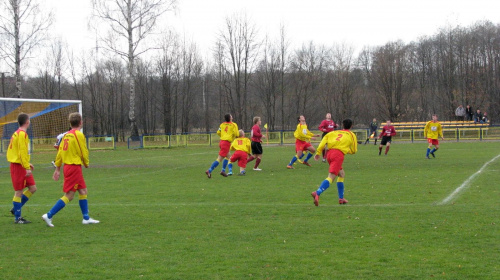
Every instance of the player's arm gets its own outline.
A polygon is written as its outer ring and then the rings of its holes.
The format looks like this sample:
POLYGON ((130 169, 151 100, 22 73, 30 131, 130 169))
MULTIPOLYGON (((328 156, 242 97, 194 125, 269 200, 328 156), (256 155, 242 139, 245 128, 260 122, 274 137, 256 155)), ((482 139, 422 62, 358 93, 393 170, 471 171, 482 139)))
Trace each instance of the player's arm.
POLYGON ((29 144, 29 140, 27 136, 26 132, 22 131, 19 133, 18 140, 18 150, 19 156, 21 160, 21 163, 24 169, 29 170, 29 172, 31 172, 31 168, 30 164, 28 148, 27 148, 29 144))
POLYGON ((358 146, 357 138, 355 134, 351 132, 348 132, 352 135, 353 141, 352 145, 351 143, 350 152, 348 153, 353 154, 357 153, 357 144, 358 146))
POLYGON ((393 134, 392 132, 391 136, 395 136, 397 133, 394 127, 393 128, 393 134))
POLYGON ((89 152, 86 143, 86 139, 83 133, 79 132, 80 133, 76 133, 76 135, 78 139, 78 144, 80 145, 82 160, 82 162, 87 169, 89 165, 89 152))
POLYGON ((319 156, 322 155, 322 151, 324 150, 325 146, 328 142, 328 139, 331 133, 325 135, 321 141, 316 151, 315 158, 317 160, 316 158, 317 156, 319 160, 319 156))
POLYGON ((427 132, 429 128, 430 122, 427 122, 424 128, 424 138, 427 138, 427 132))
POLYGON ((326 132, 326 127, 325 120, 323 120, 320 124, 318 128, 320 131, 325 132, 326 132))

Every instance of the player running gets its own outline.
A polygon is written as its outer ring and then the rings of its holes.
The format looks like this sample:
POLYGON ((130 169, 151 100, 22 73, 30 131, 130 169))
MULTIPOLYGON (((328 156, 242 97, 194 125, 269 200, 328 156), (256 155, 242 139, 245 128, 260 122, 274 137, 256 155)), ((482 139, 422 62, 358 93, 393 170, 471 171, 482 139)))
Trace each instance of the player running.
POLYGON ((302 162, 304 165, 311 166, 308 161, 313 155, 316 151, 314 147, 311 145, 310 140, 314 140, 320 135, 316 135, 309 131, 304 116, 300 115, 298 119, 299 123, 294 134, 295 139, 296 137, 296 142, 295 146, 296 154, 291 161, 287 166, 288 169, 294 169, 293 164, 305 154, 302 153, 309 150, 309 153, 304 161, 302 162))
POLYGON ((426 154, 426 158, 430 160, 429 154, 433 156, 435 159, 435 153, 439 148, 439 142, 438 137, 440 136, 444 142, 444 140, 443 133, 441 124, 438 121, 438 117, 435 113, 432 116, 432 121, 427 122, 427 123, 424 129, 424 137, 426 137, 428 142, 428 146, 426 154), (435 148, 431 150, 432 146, 435 148))
POLYGON ((227 114, 223 117, 225 118, 225 122, 221 123, 217 133, 220 137, 219 145, 220 149, 218 157, 211 165, 209 169, 205 172, 208 178, 211 178, 211 172, 219 165, 222 160, 223 162, 222 170, 220 174, 225 177, 228 175, 225 173, 225 169, 228 163, 228 158, 230 155, 230 147, 233 140, 239 136, 238 131, 238 127, 236 123, 232 122, 233 118, 231 114, 227 114))
POLYGON ((382 139, 379 146, 379 155, 381 155, 382 149, 383 146, 387 145, 385 151, 385 155, 387 156, 392 140, 392 136, 396 136, 396 132, 395 127, 391 125, 391 121, 387 119, 386 124, 382 129, 382 131, 380 134, 379 139, 382 138, 382 139))
POLYGON ((358 144, 356 135, 350 131, 353 123, 351 119, 347 119, 342 122, 344 129, 331 132, 324 137, 319 145, 315 156, 315 160, 319 160, 321 153, 325 146, 328 148, 327 157, 327 161, 329 165, 329 173, 327 178, 322 182, 317 190, 311 193, 314 200, 314 205, 319 206, 319 197, 325 190, 329 188, 334 179, 338 176, 337 185, 339 200, 339 204, 345 204, 349 202, 344 197, 344 181, 345 173, 342 166, 343 164, 345 154, 355 154, 357 151, 357 144, 358 144))

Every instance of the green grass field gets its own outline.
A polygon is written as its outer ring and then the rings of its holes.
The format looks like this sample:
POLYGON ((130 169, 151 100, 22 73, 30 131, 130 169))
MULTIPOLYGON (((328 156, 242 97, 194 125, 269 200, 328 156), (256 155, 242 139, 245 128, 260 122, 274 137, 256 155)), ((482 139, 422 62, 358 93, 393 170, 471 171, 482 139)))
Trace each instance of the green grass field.
POLYGON ((10 214, 13 192, 8 168, 1 168, 0 185, 0 279, 328 279, 500 279, 500 206, 499 201, 500 159, 493 160, 500 152, 500 142, 444 142, 433 160, 425 159, 426 142, 410 144, 395 142, 388 156, 379 156, 375 145, 360 145, 358 154, 345 156, 347 205, 338 205, 336 185, 332 185, 321 197, 319 207, 315 207, 310 195, 327 176, 327 163, 312 161, 312 168, 297 164, 295 170, 287 170, 286 166, 293 155, 294 146, 265 147, 261 173, 251 170, 252 162, 246 176, 221 177, 217 168, 211 180, 204 173, 219 152, 217 148, 178 148, 172 149, 91 151, 91 168, 84 170, 89 192, 90 216, 102 222, 96 225, 82 225, 77 198, 53 218, 54 228, 48 228, 40 218, 62 196, 61 183, 51 180, 53 169, 50 164, 56 153, 37 153, 31 156, 38 190, 23 209, 23 216, 33 223, 26 225, 15 225, 10 214))

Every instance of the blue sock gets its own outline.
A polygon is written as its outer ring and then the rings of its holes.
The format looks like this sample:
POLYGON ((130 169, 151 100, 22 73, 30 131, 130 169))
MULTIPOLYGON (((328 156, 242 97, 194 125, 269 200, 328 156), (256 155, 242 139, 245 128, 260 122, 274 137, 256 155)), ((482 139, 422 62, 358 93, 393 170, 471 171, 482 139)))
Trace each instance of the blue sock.
POLYGON ((435 148, 429 153, 433 154, 436 150, 436 148, 435 148))
POLYGON ((291 161, 288 165, 291 166, 295 163, 296 160, 297 162, 297 156, 294 156, 291 161))
POLYGON ((330 187, 330 181, 327 179, 325 179, 321 184, 317 190, 316 193, 318 196, 323 192, 330 187))
POLYGON ((232 169, 233 165, 232 163, 229 163, 228 166, 229 173, 232 173, 232 169))
POLYGON ((25 195, 23 194, 21 198, 21 205, 24 206, 24 204, 30 199, 25 195))
POLYGON ((17 220, 21 217, 21 213, 22 203, 20 202, 13 201, 13 206, 15 218, 17 220))
POLYGON ((343 199, 344 197, 344 183, 342 182, 337 182, 337 186, 339 199, 343 199))
POLYGON ((217 160, 213 162, 211 166, 208 170, 210 173, 219 165, 219 160, 218 162, 217 160))
POLYGON ((83 219, 87 220, 89 219, 88 200, 86 199, 81 199, 80 198, 79 203, 83 217, 83 219))
POLYGON ((63 200, 62 198, 60 199, 59 199, 49 212, 47 214, 48 218, 50 219, 62 209, 66 206, 66 204, 63 200))
POLYGON ((428 157, 430 152, 430 148, 427 148, 427 151, 426 156, 428 157))
POLYGON ((222 171, 225 172, 225 170, 228 164, 229 160, 226 158, 224 158, 222 165, 222 171))
POLYGON ((305 153, 301 153, 303 154, 298 158, 301 159, 305 156, 305 153))
POLYGON ((303 161, 306 162, 314 155, 312 153, 308 153, 308 154, 305 160, 303 161))

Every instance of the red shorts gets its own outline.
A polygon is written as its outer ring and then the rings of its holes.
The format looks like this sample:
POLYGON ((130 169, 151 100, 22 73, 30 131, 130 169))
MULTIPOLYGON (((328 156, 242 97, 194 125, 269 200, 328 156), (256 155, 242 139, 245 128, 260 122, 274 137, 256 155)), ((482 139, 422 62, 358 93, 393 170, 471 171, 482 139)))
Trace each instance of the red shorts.
POLYGON ((32 174, 30 176, 26 177, 26 170, 21 164, 17 163, 11 163, 10 166, 11 177, 14 190, 16 191, 20 191, 24 189, 26 187, 35 185, 35 183, 34 178, 32 174))
POLYGON ((296 148, 296 152, 301 151, 306 151, 309 147, 313 146, 308 142, 296 139, 295 148, 296 148))
POLYGON ((344 155, 340 150, 334 149, 332 150, 328 150, 327 155, 327 160, 329 164, 329 173, 333 174, 338 175, 339 171, 342 170, 342 166, 344 159, 344 155))
POLYGON ((238 166, 244 168, 246 167, 247 163, 248 154, 246 152, 242 151, 235 151, 233 155, 231 156, 230 161, 230 162, 234 162, 238 161, 238 166))
POLYGON ((438 139, 434 139, 428 138, 427 140, 429 144, 435 145, 439 145, 439 141, 438 139))
POLYGON ((68 193, 70 191, 75 191, 79 189, 85 189, 86 185, 83 176, 82 170, 82 166, 80 165, 68 165, 64 164, 63 170, 64 176, 64 180, 63 189, 64 193, 68 193))
POLYGON ((228 141, 224 140, 220 140, 219 145, 220 149, 219 154, 221 157, 226 157, 228 154, 230 149, 231 143, 228 141))

